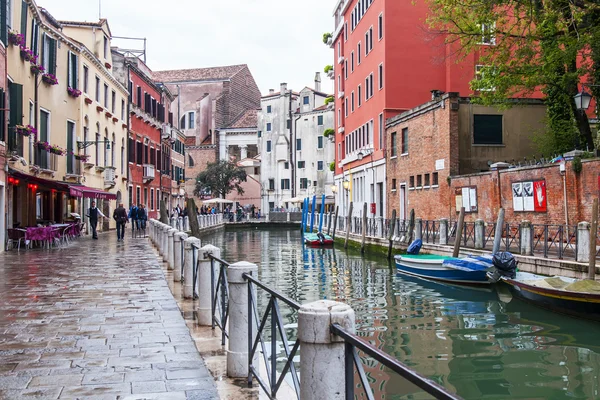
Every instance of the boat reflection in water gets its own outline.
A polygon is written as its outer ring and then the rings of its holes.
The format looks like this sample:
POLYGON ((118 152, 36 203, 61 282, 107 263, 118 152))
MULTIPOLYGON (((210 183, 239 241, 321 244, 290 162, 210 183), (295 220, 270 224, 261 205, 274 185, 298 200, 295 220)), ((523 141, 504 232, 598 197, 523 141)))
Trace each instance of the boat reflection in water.
MULTIPOLYGON (((318 248, 302 248, 300 231, 278 230, 240 230, 203 238, 203 244, 211 243, 224 249, 223 256, 228 261, 246 260, 258 264, 260 280, 301 303, 325 298, 348 303, 355 309, 358 334, 422 374, 435 380, 466 399, 590 399, 599 397, 600 345, 600 324, 580 320, 550 312, 514 299, 508 304, 500 301, 495 290, 476 290, 428 281, 399 274, 385 259, 364 258, 357 252, 318 248)), ((431 398, 390 371, 384 369, 372 359, 364 358, 364 365, 376 398, 431 398)), ((287 334, 295 339, 297 314, 282 306, 282 313, 288 324, 287 334)), ((262 304, 266 304, 267 296, 260 293, 262 304)), ((284 357, 282 347, 277 357, 284 357)))

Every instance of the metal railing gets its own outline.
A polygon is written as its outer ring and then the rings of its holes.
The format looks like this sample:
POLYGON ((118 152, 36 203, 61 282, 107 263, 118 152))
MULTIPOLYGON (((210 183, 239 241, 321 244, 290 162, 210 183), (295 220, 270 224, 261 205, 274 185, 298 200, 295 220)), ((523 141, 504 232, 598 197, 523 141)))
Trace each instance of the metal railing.
MULTIPOLYGON (((217 325, 221 331, 221 344, 225 346, 225 341, 228 336, 227 323, 229 315, 229 286, 227 278, 227 269, 230 265, 229 263, 208 253, 204 255, 211 260, 211 301, 212 323, 212 329, 214 330, 217 325), (218 264, 218 276, 217 273, 216 264, 218 264)), ((194 280, 194 287, 196 286, 194 280)))
POLYGON ((287 374, 290 373, 297 397, 300 398, 300 381, 294 363, 294 358, 298 352, 300 343, 297 338, 290 350, 288 337, 285 330, 285 325, 280 312, 279 302, 282 302, 297 312, 300 308, 300 304, 287 298, 277 291, 266 286, 252 276, 244 273, 242 277, 248 281, 248 386, 252 386, 253 378, 256 378, 260 386, 271 398, 275 398, 287 374), (270 298, 263 316, 259 318, 257 297, 253 287, 263 290, 269 294, 270 298), (268 377, 266 382, 260 375, 258 368, 252 363, 260 344, 268 377), (277 337, 278 332, 285 352, 285 364, 281 373, 277 377, 277 350, 278 346, 277 337), (266 347, 263 334, 267 327, 267 322, 270 322, 270 349, 266 347), (252 338, 252 332, 256 332, 256 338, 252 338))
POLYGON ((361 360, 358 355, 357 349, 380 363, 432 396, 437 399, 457 400, 462 398, 449 392, 443 387, 431 380, 424 377, 356 335, 348 332, 344 328, 335 322, 331 327, 331 333, 344 339, 345 343, 345 372, 346 400, 353 400, 355 397, 354 390, 356 386, 354 383, 355 369, 359 377, 362 388, 367 399, 375 399, 374 395, 370 388, 370 382, 365 373, 361 360))

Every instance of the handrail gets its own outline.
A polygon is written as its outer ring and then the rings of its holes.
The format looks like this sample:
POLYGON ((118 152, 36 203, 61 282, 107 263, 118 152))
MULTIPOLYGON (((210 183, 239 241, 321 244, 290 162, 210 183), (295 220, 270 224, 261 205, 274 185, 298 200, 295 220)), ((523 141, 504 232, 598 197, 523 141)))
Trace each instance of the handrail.
POLYGON ((253 283, 258 287, 266 291, 273 296, 282 301, 294 309, 298 311, 301 307, 301 305, 293 300, 287 298, 279 292, 263 284, 257 280, 251 275, 245 273, 241 276, 245 279, 253 283))
POLYGON ((210 259, 211 265, 211 313, 212 329, 214 330, 217 325, 221 331, 221 344, 225 345, 226 339, 229 335, 226 328, 229 315, 229 287, 226 270, 231 264, 215 256, 211 252, 206 252, 203 257, 210 259), (215 274, 215 263, 219 264, 219 269, 218 278, 215 274), (217 311, 219 312, 217 316, 217 311))
POLYGON ((352 357, 361 379, 363 388, 368 398, 373 398, 372 394, 366 391, 369 385, 355 350, 357 348, 380 363, 398 374, 403 378, 437 399, 458 400, 462 398, 450 392, 442 386, 414 371, 389 355, 377 348, 358 336, 348 332, 339 324, 335 323, 331 325, 331 333, 343 338, 347 345, 352 346, 351 352, 346 351, 346 399, 354 399, 354 385, 349 383, 349 379, 353 380, 354 372, 348 358, 352 357))

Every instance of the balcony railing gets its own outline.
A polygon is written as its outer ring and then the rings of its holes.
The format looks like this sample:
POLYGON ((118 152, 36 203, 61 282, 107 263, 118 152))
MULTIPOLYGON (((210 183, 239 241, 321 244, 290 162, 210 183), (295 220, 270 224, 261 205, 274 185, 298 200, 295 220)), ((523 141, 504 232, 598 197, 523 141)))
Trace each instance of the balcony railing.
POLYGON ((105 187, 109 186, 111 187, 115 185, 117 183, 115 182, 116 168, 114 167, 105 167, 104 173, 104 177, 105 187))

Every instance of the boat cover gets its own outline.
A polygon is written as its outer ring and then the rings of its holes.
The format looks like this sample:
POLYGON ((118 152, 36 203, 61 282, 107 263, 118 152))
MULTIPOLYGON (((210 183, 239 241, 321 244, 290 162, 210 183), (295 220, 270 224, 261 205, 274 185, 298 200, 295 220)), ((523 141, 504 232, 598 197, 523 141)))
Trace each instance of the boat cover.
POLYGON ((467 257, 458 259, 456 258, 451 258, 444 261, 442 265, 445 267, 465 271, 484 271, 492 267, 493 267, 492 258, 491 256, 469 256, 467 257))

